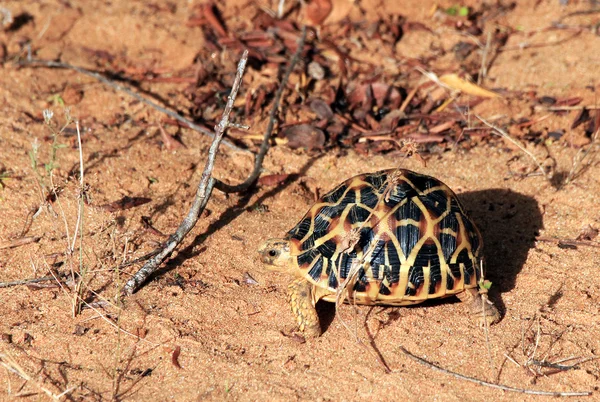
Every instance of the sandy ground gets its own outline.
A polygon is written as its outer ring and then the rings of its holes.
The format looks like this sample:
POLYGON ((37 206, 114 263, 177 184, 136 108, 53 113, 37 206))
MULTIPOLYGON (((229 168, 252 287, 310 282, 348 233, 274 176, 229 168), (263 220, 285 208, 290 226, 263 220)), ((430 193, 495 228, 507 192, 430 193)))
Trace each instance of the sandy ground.
MULTIPOLYGON (((553 178, 521 174, 537 170, 531 159, 508 142, 496 139, 423 152, 427 165, 397 153, 360 152, 335 146, 309 152, 278 145, 269 150, 263 174, 298 174, 302 179, 233 196, 215 191, 201 220, 157 276, 119 307, 114 301, 122 285, 140 265, 115 268, 154 249, 165 237, 144 227, 141 217, 148 217, 153 227, 167 234, 173 232, 191 203, 211 139, 196 132, 167 125, 164 129, 186 146, 169 150, 156 124, 164 115, 75 71, 15 67, 15 61, 29 42, 37 58, 60 60, 88 68, 133 74, 144 69, 171 72, 176 76, 194 76, 194 59, 206 43, 201 28, 185 24, 198 9, 193 2, 116 2, 8 1, 0 4, 22 19, 17 29, 0 31, 0 177, 0 283, 85 270, 86 298, 91 307, 73 316, 74 283, 0 287, 0 400, 45 400, 48 392, 68 400, 316 400, 320 401, 385 400, 455 401, 548 399, 486 388, 433 370, 409 359, 400 348, 454 372, 519 388, 558 392, 593 391, 593 396, 576 400, 600 400, 600 360, 589 359, 568 370, 540 366, 534 362, 573 364, 600 355, 600 243, 596 239, 573 242, 586 227, 600 228, 600 161, 582 126, 570 129, 578 110, 556 113, 534 110, 526 100, 529 93, 561 99, 581 97, 580 105, 597 106, 600 41, 592 29, 583 30, 574 38, 572 30, 540 31, 563 16, 592 7, 585 1, 561 7, 558 1, 521 1, 494 20, 498 27, 517 27, 526 34, 511 35, 489 70, 485 85, 513 94, 476 105, 472 112, 487 118, 534 119, 542 141, 520 141, 552 171, 553 178), (285 295, 288 276, 266 272, 255 250, 266 238, 283 236, 314 202, 314 188, 323 193, 352 175, 399 166, 435 176, 455 190, 482 231, 492 298, 503 314, 501 322, 489 329, 489 341, 454 299, 405 308, 342 307, 337 314, 329 303, 318 305, 325 332, 319 339, 303 342, 291 335, 295 325, 285 295), (52 132, 44 123, 42 110, 52 108, 54 126, 64 123, 63 101, 81 124, 87 200, 80 225, 84 243, 67 256, 77 226, 79 153, 73 124, 60 135, 51 177, 42 164, 51 162, 52 132), (108 211, 105 206, 124 197, 147 197, 150 202, 125 210, 108 211), (24 236, 40 236, 39 241, 11 248, 5 246, 24 236), (360 346, 339 319, 348 322, 365 344, 360 346), (387 374, 375 358, 378 353, 393 372, 387 374), (59 190, 58 198, 48 197, 48 187, 59 190), (30 378, 24 379, 14 372, 17 365, 30 378), (565 130, 559 141, 547 134, 565 130), (32 149, 40 167, 33 171, 32 149), (101 57, 100 50, 117 58, 101 57)), ((334 2, 334 18, 367 19, 395 13, 436 30, 409 29, 395 47, 397 60, 382 57, 386 78, 403 69, 402 60, 440 55, 428 61, 432 71, 453 72, 457 64, 448 51, 461 39, 431 14, 433 3, 412 1, 393 4, 363 0, 363 17, 345 1, 334 2)), ((214 176, 236 184, 252 170, 252 155, 221 148, 214 176)), ((190 110, 190 100, 184 96, 187 83, 147 81, 139 85, 140 91, 182 111, 190 110)), ((249 18, 256 6, 234 1, 219 6, 224 20, 249 18)), ((586 27, 598 24, 598 13, 571 15, 562 22, 586 27)), ((253 133, 260 133, 266 125, 267 110, 247 118, 253 133)), ((232 72, 240 52, 226 49, 216 55, 232 72)), ((256 73, 245 78, 240 99, 261 82, 256 73)), ((378 54, 351 48, 350 54, 361 58, 378 54)), ((257 142, 245 141, 244 145, 255 151, 257 142)), ((244 113, 235 114, 244 123, 244 113)))

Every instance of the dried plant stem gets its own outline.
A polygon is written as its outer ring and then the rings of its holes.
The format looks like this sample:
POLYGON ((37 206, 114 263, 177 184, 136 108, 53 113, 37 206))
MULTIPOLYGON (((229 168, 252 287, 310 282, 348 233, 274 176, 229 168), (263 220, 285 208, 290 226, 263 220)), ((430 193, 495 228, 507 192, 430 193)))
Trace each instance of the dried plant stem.
MULTIPOLYGON (((93 78, 118 91, 123 92, 141 102, 161 112, 182 123, 186 126, 193 130, 215 139, 215 134, 209 130, 192 122, 175 112, 167 109, 133 91, 128 88, 113 81, 96 72, 66 63, 47 60, 29 59, 18 63, 24 66, 33 66, 37 65, 52 68, 57 68, 73 70, 93 78)), ((250 152, 238 147, 229 141, 223 139, 223 144, 236 151, 243 152, 250 152)))
POLYGON ((488 30, 487 34, 485 47, 484 47, 481 61, 480 72, 478 76, 477 83, 477 85, 481 85, 483 84, 483 80, 487 77, 487 72, 488 68, 487 63, 487 57, 489 52, 492 32, 488 30))
POLYGON ((305 44, 307 31, 304 25, 298 44, 297 50, 291 60, 283 76, 279 87, 275 95, 272 108, 270 114, 267 128, 265 132, 261 146, 259 151, 255 158, 254 166, 253 170, 247 179, 242 183, 238 185, 229 185, 218 180, 215 180, 215 188, 226 193, 233 193, 242 192, 248 189, 257 179, 260 175, 264 158, 270 146, 270 139, 272 134, 282 95, 290 76, 301 56, 305 44))
POLYGON ((86 286, 87 269, 83 261, 83 223, 84 201, 85 194, 84 173, 84 168, 83 155, 79 122, 75 121, 76 127, 79 153, 80 171, 80 185, 78 199, 78 206, 77 219, 72 242, 69 252, 70 255, 74 250, 77 238, 79 237, 79 281, 77 282, 76 297, 73 304, 74 306, 74 312, 76 316, 81 312, 82 302, 85 299, 84 294, 86 286))
MULTIPOLYGON (((596 126, 596 130, 594 133, 590 144, 585 151, 581 150, 576 154, 575 160, 571 169, 563 185, 565 185, 571 182, 578 175, 578 171, 579 167, 583 160, 587 158, 591 151, 598 145, 597 141, 600 136, 600 127, 596 126)), ((597 126, 600 122, 600 110, 596 112, 598 114, 596 119, 597 123, 598 121, 597 126)), ((585 168, 585 167, 581 169, 582 172, 585 168)))
POLYGON ((20 246, 32 243, 38 242, 41 238, 41 236, 29 236, 27 237, 21 237, 17 239, 4 241, 0 241, 0 250, 5 249, 20 247, 20 246))
POLYGON ((486 311, 486 307, 489 302, 488 297, 488 288, 486 287, 486 283, 484 275, 483 262, 481 258, 480 263, 479 295, 481 295, 482 309, 482 318, 484 323, 484 327, 485 339, 487 351, 490 370, 492 373, 494 370, 494 363, 491 350, 491 346, 489 338, 489 323, 487 319, 486 311))
POLYGON ((506 132, 498 127, 489 122, 478 115, 473 115, 483 123, 489 127, 498 135, 506 139, 512 143, 516 146, 523 152, 531 158, 536 164, 544 176, 549 182, 551 178, 549 175, 535 156, 534 154, 529 151, 519 142, 513 138, 506 132))
POLYGON ((5 352, 0 354, 0 365, 7 369, 8 371, 17 375, 21 378, 27 382, 32 384, 38 389, 48 396, 51 399, 55 401, 59 401, 61 397, 70 392, 75 388, 71 388, 58 395, 54 394, 54 393, 41 385, 32 378, 17 362, 9 353, 5 352))
POLYGON ((83 202, 84 180, 84 169, 82 149, 80 130, 79 126, 79 122, 77 120, 76 125, 76 130, 77 134, 79 155, 80 169, 80 184, 79 205, 77 219, 72 242, 70 249, 71 253, 75 249, 75 245, 78 235, 79 227, 81 222, 83 209, 83 202))
POLYGON ((567 397, 588 396, 592 395, 592 391, 576 392, 557 392, 541 391, 517 388, 488 382, 454 372, 436 365, 424 359, 413 354, 402 346, 399 346, 400 350, 411 359, 430 368, 452 376, 459 379, 475 383, 484 386, 510 392, 514 392, 531 395, 537 395, 559 397, 567 397))
POLYGON ((587 240, 580 240, 562 239, 539 236, 534 239, 537 241, 555 243, 560 246, 585 246, 597 248, 600 248, 600 242, 598 242, 587 240))
POLYGON ((534 107, 534 110, 553 111, 566 111, 581 110, 585 109, 590 110, 600 110, 600 105, 580 106, 546 106, 538 105, 534 107))
POLYGON ((48 281, 53 281, 57 279, 55 276, 45 276, 47 277, 36 278, 21 280, 6 282, 0 282, 0 288, 5 288, 15 286, 26 285, 43 282, 48 281))
POLYGON ((190 210, 174 234, 171 235, 168 240, 161 249, 161 251, 152 258, 136 273, 128 280, 121 292, 126 295, 130 295, 136 290, 154 273, 165 258, 180 244, 183 239, 196 224, 210 197, 215 181, 212 175, 217 152, 225 131, 229 125, 229 116, 232 110, 241 82, 248 58, 248 51, 245 50, 239 62, 234 82, 220 122, 215 127, 215 134, 209 151, 208 156, 195 197, 190 210))

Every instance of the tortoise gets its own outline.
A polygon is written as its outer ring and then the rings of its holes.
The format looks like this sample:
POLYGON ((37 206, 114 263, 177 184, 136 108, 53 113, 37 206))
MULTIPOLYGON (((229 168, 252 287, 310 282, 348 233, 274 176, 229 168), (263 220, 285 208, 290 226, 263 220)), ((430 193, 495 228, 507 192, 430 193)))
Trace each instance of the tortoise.
POLYGON ((288 273, 296 277, 288 286, 288 299, 300 330, 307 337, 317 337, 322 333, 315 307, 317 300, 336 301, 338 291, 344 285, 346 292, 345 301, 357 304, 398 306, 413 305, 427 300, 455 295, 463 302, 480 325, 496 323, 501 316, 495 306, 481 296, 478 287, 483 270, 481 234, 462 206, 454 192, 442 182, 432 177, 403 169, 390 169, 355 176, 342 183, 319 199, 308 211, 296 226, 288 232, 284 238, 266 240, 258 250, 262 260, 268 270, 288 273))

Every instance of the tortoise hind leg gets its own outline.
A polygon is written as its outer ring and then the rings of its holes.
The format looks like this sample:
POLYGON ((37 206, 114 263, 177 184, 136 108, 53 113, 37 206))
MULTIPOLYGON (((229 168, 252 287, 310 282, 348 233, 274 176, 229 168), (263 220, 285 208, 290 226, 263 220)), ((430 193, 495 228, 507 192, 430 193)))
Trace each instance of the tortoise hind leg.
POLYGON ((314 285, 310 283, 304 278, 300 278, 295 280, 288 285, 288 299, 300 330, 306 338, 315 338, 321 335, 321 329, 318 316, 315 307, 316 301, 314 285))
POLYGON ((477 320, 478 324, 483 327, 486 321, 490 325, 497 323, 500 319, 500 313, 489 299, 485 305, 485 317, 482 309, 483 299, 477 288, 469 288, 455 295, 466 305, 469 310, 469 312, 475 320, 477 320))

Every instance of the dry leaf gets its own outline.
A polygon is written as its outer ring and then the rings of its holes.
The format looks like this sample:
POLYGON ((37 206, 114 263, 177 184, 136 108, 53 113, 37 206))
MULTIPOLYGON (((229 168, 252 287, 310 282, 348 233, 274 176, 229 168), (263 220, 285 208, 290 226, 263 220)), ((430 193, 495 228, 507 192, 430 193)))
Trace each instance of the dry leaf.
POLYGON ((171 356, 171 361, 173 365, 174 366, 179 369, 181 369, 182 368, 178 360, 181 351, 181 347, 177 345, 174 349, 171 356))
POLYGON ((499 97, 500 95, 494 92, 485 89, 479 86, 461 78, 456 74, 447 74, 440 77, 439 81, 452 89, 457 90, 470 95, 477 96, 492 98, 493 97, 499 97))
POLYGON ((334 115, 332 111, 330 106, 324 101, 320 99, 313 99, 310 103, 311 110, 315 112, 320 119, 324 119, 329 120, 333 119, 334 115))
POLYGON ((276 186, 283 183, 287 180, 290 175, 288 174, 271 174, 273 175, 268 175, 262 176, 258 179, 257 184, 260 186, 276 186))
POLYGON ((323 131, 308 124, 299 124, 301 125, 290 126, 282 130, 282 133, 288 141, 287 145, 292 149, 305 148, 309 150, 318 149, 322 149, 325 142, 325 136, 323 131))

